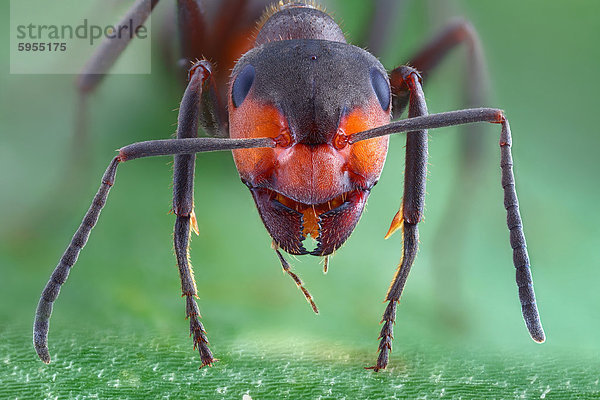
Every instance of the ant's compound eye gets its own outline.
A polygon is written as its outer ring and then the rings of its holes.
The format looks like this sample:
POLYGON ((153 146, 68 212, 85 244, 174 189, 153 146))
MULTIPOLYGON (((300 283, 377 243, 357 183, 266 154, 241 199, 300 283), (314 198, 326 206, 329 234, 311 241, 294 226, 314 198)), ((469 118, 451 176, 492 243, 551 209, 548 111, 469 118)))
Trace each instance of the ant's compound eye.
POLYGON ((372 86, 381 106, 383 110, 388 110, 390 105, 391 96, 390 92, 390 88, 388 80, 378 68, 374 67, 370 69, 370 77, 372 86))
POLYGON ((232 89, 232 102, 235 107, 239 107, 242 103, 246 97, 252 85, 255 78, 255 68, 251 64, 247 64, 249 65, 244 66, 235 79, 232 89))

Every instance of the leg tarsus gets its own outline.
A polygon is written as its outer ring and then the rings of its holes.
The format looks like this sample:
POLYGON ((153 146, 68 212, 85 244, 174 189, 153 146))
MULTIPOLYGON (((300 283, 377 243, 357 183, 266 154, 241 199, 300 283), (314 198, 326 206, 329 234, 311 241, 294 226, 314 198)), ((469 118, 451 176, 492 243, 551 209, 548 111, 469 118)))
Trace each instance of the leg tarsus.
POLYGON ((186 317, 190 323, 190 336, 192 336, 194 349, 198 349, 202 362, 202 366, 211 365, 216 361, 210 350, 205 328, 200 321, 200 313, 195 298, 197 294, 196 284, 194 279, 191 265, 189 263, 189 240, 191 229, 190 216, 177 216, 175 225, 174 238, 175 251, 180 275, 183 295, 186 297, 186 317))
POLYGON ((403 255, 393 280, 388 290, 386 297, 387 305, 382 318, 381 323, 383 323, 379 336, 380 343, 378 348, 379 354, 376 365, 367 369, 372 369, 376 372, 387 367, 389 359, 389 354, 392 350, 393 332, 393 327, 395 322, 397 305, 399 301, 409 273, 418 249, 418 225, 404 222, 402 229, 403 237, 403 255))
POLYGON ((199 311, 195 298, 195 295, 189 293, 183 295, 186 296, 186 310, 187 318, 190 322, 190 335, 193 340, 193 348, 198 349, 202 364, 200 368, 207 366, 212 366, 212 364, 219 360, 214 358, 212 352, 210 351, 208 339, 206 335, 206 331, 199 319, 201 317, 199 311))
POLYGON ((388 304, 384 313, 382 321, 383 325, 378 338, 380 341, 378 349, 379 353, 376 364, 375 366, 365 367, 365 369, 371 369, 377 372, 387 367, 389 360, 389 354, 392 350, 393 332, 393 327, 395 320, 396 309, 398 301, 396 300, 388 300, 388 304))

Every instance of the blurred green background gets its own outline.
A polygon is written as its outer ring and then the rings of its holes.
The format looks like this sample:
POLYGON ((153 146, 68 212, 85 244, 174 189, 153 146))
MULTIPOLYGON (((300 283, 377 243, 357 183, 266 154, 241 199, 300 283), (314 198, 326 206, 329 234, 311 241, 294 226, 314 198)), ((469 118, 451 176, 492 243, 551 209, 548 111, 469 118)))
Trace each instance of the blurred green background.
MULTIPOLYGON (((462 147, 457 128, 430 131, 430 165, 426 217, 421 228, 421 249, 404 292, 395 327, 394 349, 388 370, 377 374, 362 369, 375 361, 383 298, 400 255, 400 237, 382 240, 402 196, 404 135, 392 138, 386 167, 361 221, 346 245, 330 260, 330 272, 324 276, 318 258, 304 256, 290 261, 317 301, 322 314, 315 316, 291 280, 281 270, 248 191, 239 181, 230 153, 199 155, 195 195, 201 236, 192 238, 192 252, 203 318, 218 364, 198 372, 199 356, 192 350, 172 247, 171 166, 169 158, 145 159, 122 165, 103 214, 56 304, 49 337, 52 365, 41 364, 31 345, 31 324, 40 292, 81 219, 116 148, 135 141, 170 137, 182 89, 154 51, 151 76, 109 76, 91 101, 91 155, 64 183, 64 172, 69 163, 75 99, 73 76, 9 75, 7 1, 1 2, 3 47, 0 63, 0 398, 107 398, 111 397, 240 398, 246 393, 253 398, 600 398, 599 322, 600 242, 598 126, 600 3, 593 1, 462 1, 451 8, 444 2, 428 3, 439 15, 433 19, 422 2, 412 2, 404 9, 381 60, 388 69, 401 63, 453 14, 471 19, 484 45, 492 88, 490 104, 506 110, 513 130, 516 179, 546 342, 539 346, 529 338, 520 313, 499 181, 498 130, 486 128, 477 180, 458 207, 465 217, 448 230, 444 223, 462 147)), ((458 50, 428 79, 426 90, 430 113, 460 108, 464 48, 458 50)), ((368 2, 332 0, 326 4, 352 38, 365 30, 368 2)), ((163 16, 173 2, 163 1, 156 9, 163 16)))

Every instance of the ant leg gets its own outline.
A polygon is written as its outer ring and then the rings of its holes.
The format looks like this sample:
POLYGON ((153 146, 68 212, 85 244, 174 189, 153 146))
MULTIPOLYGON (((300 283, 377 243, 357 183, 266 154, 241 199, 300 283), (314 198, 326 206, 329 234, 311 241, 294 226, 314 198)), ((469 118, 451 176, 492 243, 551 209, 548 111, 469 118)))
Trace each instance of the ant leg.
POLYGON ((226 0, 221 2, 219 7, 216 13, 212 35, 217 38, 220 38, 224 41, 214 42, 211 44, 217 49, 225 49, 231 43, 223 43, 238 39, 237 35, 241 29, 243 30, 250 25, 255 25, 256 15, 248 15, 249 7, 249 0, 226 0))
MULTIPOLYGON (((60 292, 61 286, 65 283, 71 269, 76 262, 80 252, 85 245, 93 228, 97 222, 101 211, 106 203, 109 192, 114 183, 118 163, 138 158, 162 155, 187 155, 209 151, 228 150, 239 148, 274 147, 276 143, 270 138, 248 139, 191 138, 142 142, 123 147, 109 165, 103 176, 101 185, 80 225, 52 274, 41 295, 36 311, 33 332, 33 345, 42 362, 49 363, 50 359, 47 343, 50 319, 54 303, 60 292)), ((195 344, 199 346, 203 365, 210 365, 214 360, 208 349, 203 328, 198 319, 198 308, 193 298, 196 292, 191 270, 187 259, 190 228, 193 187, 188 185, 193 175, 193 169, 180 158, 176 163, 174 180, 176 185, 174 207, 175 211, 178 215, 175 230, 175 245, 182 283, 182 289, 187 298, 186 310, 195 344)), ((179 117, 181 137, 189 136, 197 130, 197 104, 202 83, 208 75, 207 63, 201 61, 193 71, 189 86, 183 98, 179 117)))
MULTIPOLYGON (((468 52, 468 60, 465 75, 465 83, 464 106, 468 108, 483 106, 488 96, 488 83, 483 52, 479 38, 472 25, 466 20, 458 19, 451 23, 410 59, 407 64, 418 70, 422 78, 426 78, 429 73, 447 56, 450 51, 462 43, 466 44, 468 52)), ((481 152, 477 150, 481 147, 481 136, 478 127, 474 125, 465 125, 464 144, 460 147, 464 150, 465 156, 461 158, 463 162, 459 169, 459 175, 464 178, 459 180, 465 185, 477 178, 471 175, 476 173, 477 168, 473 168, 473 164, 478 164, 476 159, 481 152)), ((400 66, 390 73, 392 91, 394 95, 394 108, 397 112, 396 116, 400 117, 409 100, 410 91, 403 77, 404 66, 400 66)), ((452 197, 456 199, 467 189, 455 184, 455 193, 452 197)), ((448 207, 452 211, 452 215, 456 215, 455 210, 461 207, 448 207)))
MULTIPOLYGON (((485 59, 479 38, 473 26, 467 21, 463 19, 457 19, 451 23, 420 51, 412 57, 407 64, 420 71, 422 77, 426 79, 429 74, 451 51, 461 44, 466 44, 467 60, 464 71, 464 85, 462 107, 468 108, 485 106, 489 95, 489 81, 485 64, 485 59)), ((481 127, 474 125, 467 125, 463 127, 464 133, 461 137, 461 147, 463 155, 460 159, 461 163, 458 167, 459 184, 455 185, 447 211, 445 226, 456 226, 454 222, 462 217, 455 211, 464 208, 451 206, 460 202, 461 194, 472 189, 468 185, 472 182, 477 180, 480 169, 476 167, 480 162, 482 142, 481 127)), ((404 109, 406 100, 401 85, 396 85, 398 91, 394 105, 398 110, 404 109)), ((446 239, 448 235, 439 235, 446 239)))
POLYGON ((362 43, 373 55, 380 55, 389 42, 391 28, 398 29, 398 25, 404 25, 404 17, 406 13, 407 0, 373 0, 375 4, 371 7, 372 15, 362 39, 357 42, 362 43))
POLYGON ((202 1, 192 0, 177 0, 177 20, 179 31, 179 36, 181 57, 185 60, 190 61, 194 60, 201 53, 207 39, 206 25, 204 18, 204 6, 202 1))
MULTIPOLYGON (((246 16, 247 0, 228 0, 212 5, 218 7, 209 28, 206 22, 206 15, 212 14, 206 10, 207 6, 200 0, 178 0, 178 20, 181 55, 179 65, 187 72, 190 62, 195 62, 197 57, 201 55, 209 56, 211 60, 218 64, 220 69, 226 70, 233 67, 233 65, 219 65, 230 63, 232 47, 240 45, 241 27, 248 27, 255 28, 255 24, 248 21, 241 22, 246 16)), ((209 136, 218 137, 228 137, 228 116, 226 108, 226 102, 223 98, 223 93, 218 90, 218 86, 227 87, 227 82, 217 81, 212 73, 204 87, 200 104, 201 112, 199 116, 201 126, 209 136)), ((245 38, 252 36, 249 32, 243 32, 245 38)), ((241 50, 236 47, 233 52, 241 50)), ((238 54, 243 54, 244 50, 238 54)))
MULTIPOLYGON (((467 20, 458 19, 452 22, 411 58, 406 64, 416 69, 424 80, 445 58, 449 52, 462 43, 466 44, 468 53, 465 74, 465 82, 466 88, 464 102, 466 107, 481 107, 488 96, 488 83, 483 52, 479 38, 474 28, 467 20)), ((396 113, 396 117, 400 117, 409 101, 409 90, 402 76, 402 65, 390 73, 393 94, 395 95, 393 106, 396 113)))
MULTIPOLYGON (((464 317, 459 313, 461 300, 460 280, 455 279, 462 246, 448 239, 458 223, 466 218, 466 208, 459 205, 464 201, 463 193, 476 193, 478 189, 475 183, 480 179, 482 170, 480 166, 484 152, 482 143, 484 138, 482 131, 489 128, 471 124, 461 127, 462 134, 459 136, 460 148, 454 179, 455 183, 451 187, 445 207, 432 241, 432 247, 438 250, 433 255, 432 265, 437 269, 432 282, 437 289, 439 312, 441 318, 452 322, 449 326, 460 327, 464 317), (448 306, 453 302, 457 307, 448 306)), ((462 44, 466 49, 462 87, 462 106, 467 108, 484 106, 488 99, 489 88, 482 47, 476 31, 468 21, 457 19, 452 22, 411 58, 408 64, 419 70, 424 79, 454 50, 462 44)), ((400 89, 395 101, 396 110, 401 110, 405 105, 407 93, 406 88, 400 89)), ((439 3, 434 10, 439 10, 439 3)), ((396 117, 401 116, 396 112, 396 117)))
MULTIPOLYGON (((87 144, 87 135, 86 131, 87 123, 87 101, 89 96, 98 86, 107 73, 130 42, 132 38, 129 34, 116 38, 105 38, 100 44, 88 61, 87 61, 77 79, 76 84, 78 92, 76 126, 74 145, 78 151, 75 154, 81 153, 81 149, 87 144)), ((144 23, 159 0, 138 0, 128 11, 117 26, 128 25, 132 25, 136 29, 144 23)))
MULTIPOLYGON (((480 122, 488 122, 501 124, 500 146, 501 150, 501 181, 504 193, 504 206, 507 212, 507 225, 509 230, 510 244, 513 251, 513 261, 516 271, 516 280, 523 315, 526 325, 533 340, 540 343, 545 342, 545 335, 541 324, 536 302, 528 255, 515 187, 511 150, 512 140, 509 123, 502 110, 486 108, 462 110, 415 117, 391 123, 387 125, 351 135, 347 141, 351 144, 361 140, 402 132, 409 132, 408 136, 414 135, 415 130, 431 129, 480 122)), ((384 325, 381 334, 380 354, 376 366, 370 367, 376 371, 386 367, 391 346, 392 326, 395 316, 395 303, 399 298, 417 249, 418 234, 415 221, 408 218, 420 217, 419 213, 412 214, 401 210, 398 226, 403 228, 404 252, 401 265, 388 292, 386 300, 390 301, 383 318, 384 325)), ((419 196, 409 195, 405 192, 404 196, 403 207, 409 206, 412 211, 420 209, 419 196), (414 203, 406 202, 407 198, 418 202, 414 203)), ((411 111, 413 98, 424 96, 415 78, 407 79, 407 83, 419 90, 411 91, 411 111)), ((409 154, 415 151, 407 146, 406 179, 409 180, 409 154)), ((417 193, 425 184, 423 174, 423 183, 417 183, 417 193)))
POLYGON ((229 132, 228 127, 229 123, 227 109, 217 88, 217 83, 215 80, 213 75, 211 74, 204 86, 201 97, 199 121, 204 131, 211 137, 228 137, 229 132))
MULTIPOLYGON (((428 143, 427 130, 422 129, 410 132, 407 136, 406 149, 404 193, 401 209, 394 218, 394 222, 389 234, 393 233, 394 229, 402 228, 403 254, 395 276, 389 288, 385 299, 388 303, 382 319, 383 325, 380 334, 379 354, 376 365, 369 368, 378 371, 387 367, 393 336, 393 325, 395 321, 397 303, 398 303, 411 267, 417 254, 418 246, 418 224, 422 218, 424 206, 428 152, 427 147, 428 143)), ((410 91, 409 118, 428 114, 427 108, 422 90, 419 74, 412 67, 403 67, 397 70, 410 91)))
MULTIPOLYGON (((20 228, 25 230, 35 232, 35 225, 40 220, 45 218, 52 213, 56 213, 56 205, 61 203, 63 196, 74 188, 80 187, 83 182, 88 179, 89 168, 91 164, 89 137, 87 133, 87 125, 89 98, 104 76, 124 49, 130 40, 129 35, 125 35, 120 39, 104 39, 86 64, 77 78, 76 85, 77 94, 75 108, 75 116, 73 122, 73 130, 68 153, 71 157, 61 174, 63 179, 47 196, 44 206, 37 208, 28 218, 20 228), (72 164, 80 168, 71 168, 72 164)), ((118 25, 128 25, 131 18, 132 25, 137 27, 143 24, 158 0, 138 0, 128 11, 118 25)))
MULTIPOLYGON (((197 290, 189 255, 189 241, 191 230, 198 233, 198 229, 194 211, 194 203, 193 196, 194 180, 195 154, 184 154, 174 156, 173 212, 176 216, 174 232, 174 245, 181 281, 183 295, 186 299, 186 317, 190 323, 190 334, 193 339, 194 349, 198 348, 202 363, 201 367, 210 366, 216 361, 211 352, 205 330, 199 319, 200 313, 195 298, 197 298, 197 290)), ((205 61, 200 61, 191 68, 189 73, 190 79, 181 103, 178 121, 177 138, 180 139, 197 137, 199 109, 202 93, 202 86, 211 74, 211 68, 209 63, 205 61)))
MULTIPOLYGON (((248 0, 224 0, 220 2, 210 2, 206 5, 204 0, 178 0, 178 19, 181 56, 184 61, 192 61, 201 54, 211 54, 211 61, 215 62, 231 58, 231 50, 237 54, 242 54, 246 51, 241 51, 240 46, 246 46, 245 41, 250 45, 256 25, 256 21, 270 2, 264 0, 252 3, 248 0), (206 23, 206 15, 213 17, 209 28, 206 23)), ((218 65, 219 69, 232 67, 234 65, 218 65)), ((227 60, 228 63, 236 60, 227 60)))
MULTIPOLYGON (((113 159, 104 173, 100 187, 76 232, 52 274, 41 295, 36 311, 33 332, 33 341, 35 349, 42 361, 49 364, 50 358, 47 343, 50 319, 54 303, 73 266, 76 262, 80 252, 87 242, 91 231, 97 222, 101 211, 106 203, 109 192, 114 183, 118 163, 140 158, 164 155, 189 154, 204 152, 246 148, 275 147, 275 143, 271 138, 243 139, 199 138, 191 139, 176 139, 151 141, 135 143, 120 149, 119 155, 113 159)), ((182 231, 187 231, 184 225, 182 231)), ((183 242, 183 248, 187 247, 183 242)))
MULTIPOLYGON (((132 39, 128 34, 123 37, 116 39, 107 38, 102 42, 83 68, 77 80, 77 86, 79 94, 77 108, 76 137, 76 144, 80 144, 86 140, 87 112, 87 101, 89 96, 97 87, 132 39)), ((192 49, 200 48, 205 38, 205 24, 200 2, 195 0, 178 0, 178 21, 180 29, 181 50, 184 57, 191 60, 193 58, 192 49)), ((138 0, 129 10, 120 23, 128 25, 131 19, 133 26, 139 26, 143 24, 157 4, 159 0, 138 0)), ((194 54, 201 54, 200 51, 194 54)))
POLYGON ((33 341, 35 350, 42 361, 46 363, 50 363, 50 357, 47 345, 47 341, 49 326, 49 321, 52 311, 54 302, 60 293, 60 289, 68 277, 70 270, 77 260, 81 250, 85 245, 89 237, 91 230, 98 221, 99 215, 106 202, 108 194, 114 182, 117 167, 120 160, 116 156, 109 165, 102 178, 102 183, 80 225, 52 274, 41 295, 36 311, 33 332, 33 341))
MULTIPOLYGON (((84 93, 89 93, 95 89, 113 65, 132 39, 129 34, 124 36, 115 38, 105 38, 100 44, 92 56, 86 63, 78 77, 77 84, 80 91, 84 93)), ((119 23, 119 25, 129 25, 131 20, 131 25, 136 29, 144 23, 159 0, 138 0, 129 10, 119 23)))

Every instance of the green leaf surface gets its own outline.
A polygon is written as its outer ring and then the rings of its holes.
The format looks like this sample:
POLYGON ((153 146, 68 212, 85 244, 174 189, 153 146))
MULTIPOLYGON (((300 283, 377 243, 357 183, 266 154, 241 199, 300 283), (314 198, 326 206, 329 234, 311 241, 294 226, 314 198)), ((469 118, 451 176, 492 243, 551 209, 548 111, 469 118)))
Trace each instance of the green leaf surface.
POLYGON ((0 398, 193 398, 240 399, 246 394, 254 399, 275 398, 316 398, 327 399, 360 398, 376 399, 385 398, 544 398, 548 399, 593 398, 600 396, 598 377, 600 362, 596 357, 570 354, 557 358, 514 352, 488 354, 434 346, 427 348, 418 345, 394 358, 393 366, 384 372, 375 373, 362 368, 374 361, 371 353, 341 343, 253 336, 221 343, 213 346, 221 360, 212 367, 198 370, 199 360, 186 344, 169 338, 127 334, 118 335, 100 331, 70 335, 53 340, 53 363, 44 366, 32 356, 27 338, 11 333, 2 335, 0 373, 2 377, 0 398), (14 348, 27 350, 14 352, 14 348))

